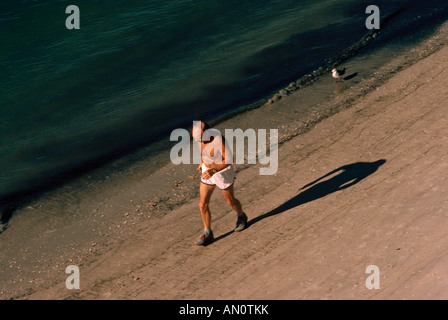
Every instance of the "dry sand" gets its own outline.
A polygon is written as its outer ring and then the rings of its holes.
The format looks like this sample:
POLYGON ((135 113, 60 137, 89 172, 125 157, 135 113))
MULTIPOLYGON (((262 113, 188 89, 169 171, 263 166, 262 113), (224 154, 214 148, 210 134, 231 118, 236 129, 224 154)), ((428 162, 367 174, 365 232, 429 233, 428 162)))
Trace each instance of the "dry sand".
MULTIPOLYGON (((250 227, 239 234, 231 232, 236 217, 217 191, 212 198, 211 207, 216 242, 206 247, 197 247, 192 244, 201 231, 201 221, 197 206, 197 176, 193 177, 195 166, 187 166, 180 171, 169 165, 158 172, 159 177, 117 184, 103 203, 91 203, 92 223, 100 219, 102 210, 112 207, 121 214, 121 233, 108 238, 88 238, 90 250, 80 259, 62 253, 52 261, 57 266, 27 275, 17 275, 24 280, 10 279, 2 289, 2 298, 41 299, 448 299, 448 120, 448 46, 444 47, 396 74, 346 108, 308 128, 307 132, 288 139, 279 149, 279 170, 275 176, 259 176, 257 165, 240 168, 236 184, 236 193, 250 219, 250 227), (180 206, 163 206, 163 194, 151 193, 164 175, 172 188, 179 188, 180 206), (81 290, 68 290, 65 286, 65 266, 72 264, 80 266, 81 290), (366 289, 366 268, 375 264, 380 270, 380 289, 366 289), (35 284, 27 291, 25 282, 35 284), (309 184, 328 174, 323 180, 309 184), (15 285, 17 290, 7 291, 15 285)), ((23 241, 29 246, 16 252, 18 256, 26 255, 23 251, 38 250, 41 240, 50 236, 51 230, 37 239, 23 241)), ((302 90, 283 100, 283 105, 292 109, 302 90)), ((83 235, 80 227, 65 234, 70 241, 83 235)), ((6 236, 15 232, 13 223, 2 236, 8 245, 6 236)), ((253 118, 263 112, 262 108, 253 111, 253 118)), ((22 214, 14 223, 23 223, 22 214)), ((27 219, 39 219, 23 213, 27 219)), ((9 259, 10 269, 16 263, 9 259)))

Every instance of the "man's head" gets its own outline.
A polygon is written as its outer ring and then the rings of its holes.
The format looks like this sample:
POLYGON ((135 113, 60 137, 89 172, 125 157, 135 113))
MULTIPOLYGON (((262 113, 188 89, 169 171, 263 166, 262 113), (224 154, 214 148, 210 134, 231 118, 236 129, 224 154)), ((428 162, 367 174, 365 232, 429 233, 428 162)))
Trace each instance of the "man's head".
POLYGON ((209 127, 208 124, 202 121, 193 121, 193 128, 192 133, 193 139, 197 142, 201 142, 203 133, 205 131, 210 128, 209 127))

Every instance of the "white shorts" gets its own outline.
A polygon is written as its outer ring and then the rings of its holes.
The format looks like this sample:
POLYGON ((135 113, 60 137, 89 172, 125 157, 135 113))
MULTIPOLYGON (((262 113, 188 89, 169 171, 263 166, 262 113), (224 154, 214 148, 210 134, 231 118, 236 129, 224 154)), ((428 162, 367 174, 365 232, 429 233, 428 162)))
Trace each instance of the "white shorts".
MULTIPOLYGON (((232 186, 236 177, 234 169, 232 165, 229 165, 229 166, 214 174, 213 175, 210 179, 206 180, 205 180, 201 178, 201 182, 208 185, 215 185, 219 188, 223 190, 228 188, 232 186)), ((203 173, 208 170, 210 169, 205 166, 205 164, 202 164, 202 171, 203 173)))

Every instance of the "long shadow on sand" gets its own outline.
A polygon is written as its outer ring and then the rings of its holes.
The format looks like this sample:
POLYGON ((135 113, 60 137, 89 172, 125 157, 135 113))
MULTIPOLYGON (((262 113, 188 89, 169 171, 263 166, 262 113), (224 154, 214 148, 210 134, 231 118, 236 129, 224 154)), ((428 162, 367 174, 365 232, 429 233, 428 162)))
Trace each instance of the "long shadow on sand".
MULTIPOLYGON (((248 223, 248 227, 264 219, 284 212, 301 205, 324 197, 332 193, 351 187, 367 177, 377 171, 380 166, 384 164, 386 160, 382 159, 374 162, 361 162, 345 165, 328 173, 325 175, 299 189, 300 193, 284 203, 268 212, 252 219, 248 223), (335 174, 338 174, 329 179, 323 180, 335 174)), ((216 238, 215 241, 222 239, 233 232, 228 232, 216 238)))

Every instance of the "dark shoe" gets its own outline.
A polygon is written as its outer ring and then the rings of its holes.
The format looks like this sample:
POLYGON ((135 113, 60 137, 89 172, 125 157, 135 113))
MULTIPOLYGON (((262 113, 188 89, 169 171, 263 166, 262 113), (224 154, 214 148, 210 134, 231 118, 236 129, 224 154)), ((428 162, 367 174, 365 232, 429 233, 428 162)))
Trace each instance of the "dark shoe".
POLYGON ((243 230, 247 227, 247 223, 248 219, 245 213, 244 212, 240 215, 239 215, 236 223, 236 227, 235 227, 234 231, 238 232, 243 230))
POLYGON ((196 245, 201 246, 205 246, 213 242, 214 240, 213 233, 211 230, 209 234, 207 234, 204 232, 195 242, 196 245))

